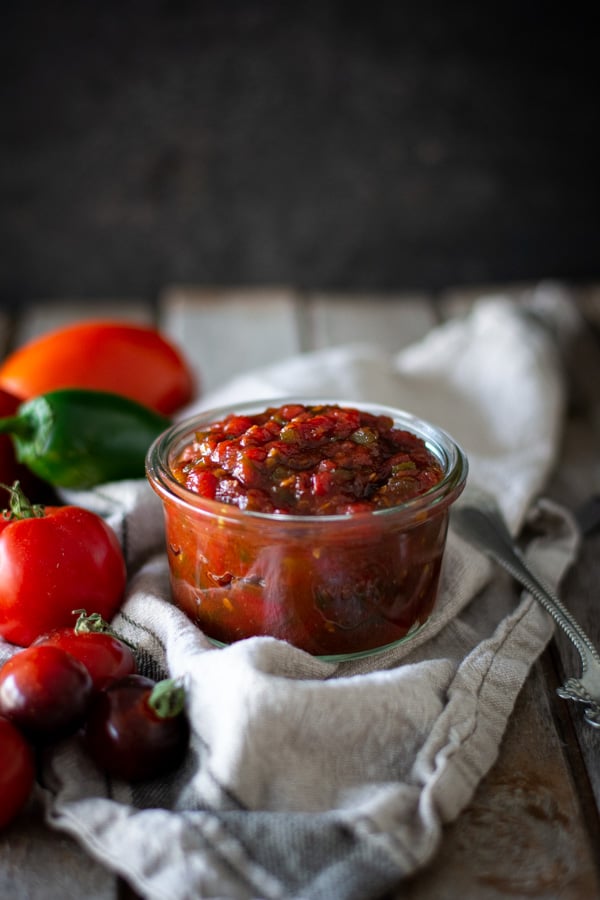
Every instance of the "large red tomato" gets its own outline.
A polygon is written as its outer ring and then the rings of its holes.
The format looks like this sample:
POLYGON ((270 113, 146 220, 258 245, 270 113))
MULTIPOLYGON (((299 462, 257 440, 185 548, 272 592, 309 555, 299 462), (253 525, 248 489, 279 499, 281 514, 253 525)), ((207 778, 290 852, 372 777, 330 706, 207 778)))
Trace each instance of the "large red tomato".
POLYGON ((72 624, 74 611, 88 605, 108 621, 112 618, 120 605, 126 582, 126 568, 122 552, 115 533, 102 518, 88 510, 75 506, 52 507, 33 507, 13 489, 10 510, 0 516, 0 635, 10 642, 26 647, 42 634, 72 624))
POLYGON ((110 321, 93 321, 72 324, 48 333, 27 343, 8 356, 0 367, 0 387, 23 400, 60 388, 85 388, 123 394, 167 416, 191 401, 195 391, 194 376, 189 365, 177 348, 156 329, 130 323, 110 321))

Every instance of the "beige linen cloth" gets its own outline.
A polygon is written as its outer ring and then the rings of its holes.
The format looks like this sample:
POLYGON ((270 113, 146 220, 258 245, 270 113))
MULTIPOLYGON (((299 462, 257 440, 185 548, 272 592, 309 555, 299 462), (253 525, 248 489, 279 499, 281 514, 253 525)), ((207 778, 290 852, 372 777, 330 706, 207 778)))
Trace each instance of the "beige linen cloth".
MULTIPOLYGON (((372 658, 335 664, 323 662, 272 638, 255 638, 217 650, 170 602, 160 503, 145 482, 128 482, 68 496, 105 514, 122 540, 131 574, 126 600, 114 626, 139 646, 141 663, 150 674, 185 676, 193 735, 187 762, 173 777, 135 787, 103 777, 82 753, 76 737, 51 751, 45 769, 48 823, 73 835, 93 857, 128 880, 142 897, 170 900, 194 898, 315 898, 362 900, 379 897, 432 860, 443 838, 443 826, 457 817, 496 758, 506 723, 528 671, 552 635, 552 621, 529 597, 520 597, 506 577, 450 531, 437 610, 425 628, 411 642, 372 658)), ((576 554, 577 533, 570 515, 546 502, 537 503, 557 454, 565 406, 564 376, 552 333, 561 304, 538 302, 533 312, 500 297, 480 300, 469 315, 435 328, 424 340, 394 355, 372 346, 348 346, 300 356, 241 377, 203 401, 204 408, 224 401, 298 394, 332 395, 355 402, 376 401, 407 409, 444 427, 460 442, 470 458, 470 482, 493 492, 515 534, 528 517, 542 529, 527 551, 542 576, 554 587, 576 554)))

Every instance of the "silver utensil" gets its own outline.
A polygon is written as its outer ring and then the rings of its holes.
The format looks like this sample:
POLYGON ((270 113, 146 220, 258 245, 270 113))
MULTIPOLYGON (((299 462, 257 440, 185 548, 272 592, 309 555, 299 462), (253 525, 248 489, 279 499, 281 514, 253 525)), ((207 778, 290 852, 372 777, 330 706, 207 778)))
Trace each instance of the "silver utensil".
POLYGON ((477 491, 468 496, 464 495, 452 511, 452 524, 457 533, 464 539, 498 563, 539 602, 573 643, 581 659, 582 667, 581 677, 570 677, 556 691, 561 698, 577 701, 585 706, 584 717, 591 726, 600 728, 600 655, 585 632, 561 601, 532 571, 511 536, 495 500, 486 493, 477 491))

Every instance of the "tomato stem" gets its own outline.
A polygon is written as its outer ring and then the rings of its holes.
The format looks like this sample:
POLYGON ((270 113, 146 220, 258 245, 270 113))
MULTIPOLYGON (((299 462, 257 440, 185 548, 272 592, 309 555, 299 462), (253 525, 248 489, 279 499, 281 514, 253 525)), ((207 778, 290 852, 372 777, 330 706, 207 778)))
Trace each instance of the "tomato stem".
POLYGON ((111 635, 134 650, 137 648, 111 627, 109 623, 98 613, 93 613, 89 615, 85 609, 72 610, 73 615, 79 615, 74 628, 75 634, 99 633, 103 633, 111 635))
POLYGON ((183 712, 185 705, 185 691, 181 680, 168 678, 157 682, 152 690, 148 700, 148 704, 157 716, 162 719, 173 718, 183 712))
POLYGON ((0 482, 0 487, 6 489, 10 494, 9 508, 2 511, 2 516, 7 520, 16 520, 45 517, 45 511, 44 506, 40 504, 32 504, 24 493, 20 485, 19 481, 15 481, 11 487, 0 482))

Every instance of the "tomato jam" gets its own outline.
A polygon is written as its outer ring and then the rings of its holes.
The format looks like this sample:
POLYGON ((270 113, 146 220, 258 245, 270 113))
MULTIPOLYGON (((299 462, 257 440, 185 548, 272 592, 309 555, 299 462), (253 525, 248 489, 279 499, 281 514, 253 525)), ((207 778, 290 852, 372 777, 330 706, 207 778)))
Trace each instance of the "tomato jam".
POLYGON ((406 413, 368 404, 360 409, 331 402, 290 401, 261 408, 257 404, 205 414, 172 427, 150 449, 147 462, 148 479, 164 503, 167 548, 174 602, 215 642, 222 644, 261 634, 283 639, 311 653, 330 658, 345 658, 373 652, 408 638, 427 620, 435 603, 446 536, 449 507, 464 487, 467 467, 463 453, 446 433, 406 413))
POLYGON ((252 415, 233 414, 196 432, 195 437, 172 466, 173 475, 189 489, 207 498, 235 505, 244 510, 266 513, 304 515, 331 515, 348 514, 396 506, 434 486, 443 476, 441 465, 419 437, 406 430, 394 428, 393 417, 332 405, 287 404, 252 415))

